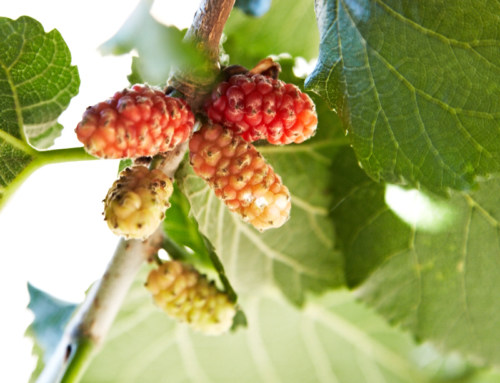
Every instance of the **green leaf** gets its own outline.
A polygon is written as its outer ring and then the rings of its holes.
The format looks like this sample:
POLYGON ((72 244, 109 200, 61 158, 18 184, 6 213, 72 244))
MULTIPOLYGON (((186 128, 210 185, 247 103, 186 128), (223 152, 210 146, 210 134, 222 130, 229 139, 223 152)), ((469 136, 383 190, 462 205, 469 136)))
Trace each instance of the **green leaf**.
POLYGON ((131 72, 127 77, 128 80, 130 84, 140 84, 145 82, 143 78, 142 78, 140 66, 141 66, 140 58, 135 56, 132 59, 131 72))
MULTIPOLYGON (((71 55, 59 32, 55 30, 45 33, 42 26, 34 19, 24 16, 16 20, 0 17, 0 207, 12 193, 32 171, 45 163, 53 161, 57 156, 59 161, 63 160, 59 153, 41 152, 34 149, 30 144, 40 149, 50 147, 63 128, 57 121, 58 116, 65 110, 73 96, 77 94, 79 86, 79 79, 77 68, 71 65, 71 55)), ((89 159, 80 152, 80 159, 89 159)), ((73 152, 70 157, 77 153, 73 152)))
POLYGON ((251 68, 264 58, 270 55, 278 55, 282 53, 288 53, 293 56, 300 56, 309 59, 317 56, 319 39, 318 31, 311 27, 315 21, 314 17, 313 2, 309 0, 295 0, 291 6, 289 0, 273 0, 269 12, 257 19, 246 15, 238 9, 233 10, 224 30, 227 39, 224 45, 225 52, 229 54, 231 63, 245 66, 251 68), (284 31, 293 31, 293 33, 284 33, 284 31))
POLYGON ((248 328, 221 336, 211 337, 199 334, 167 317, 164 312, 154 307, 151 298, 143 287, 143 282, 140 277, 133 287, 98 357, 93 360, 81 382, 102 382, 222 382, 346 382, 427 382, 426 372, 420 371, 412 360, 415 349, 409 337, 394 330, 372 312, 353 300, 352 296, 346 292, 333 293, 311 301, 301 310, 289 304, 276 291, 266 292, 263 297, 255 293, 241 298, 248 320, 248 328))
POLYGON ((470 194, 453 192, 448 200, 413 190, 405 190, 397 186, 377 184, 360 172, 352 153, 345 151, 335 159, 333 176, 337 185, 335 192, 338 202, 332 213, 346 265, 346 278, 351 286, 361 284, 358 288, 359 297, 382 313, 390 322, 402 326, 421 340, 431 340, 442 349, 449 351, 457 350, 465 355, 489 364, 500 365, 500 346, 496 339, 500 336, 497 324, 500 319, 500 308, 494 303, 498 300, 500 288, 499 272, 500 268, 500 209, 498 202, 499 177, 493 177, 480 183, 478 190, 470 194))
POLYGON ((441 194, 449 189, 470 189, 476 177, 500 170, 500 56, 500 26, 498 19, 500 4, 494 0, 467 2, 446 2, 438 0, 427 0, 408 2, 373 0, 321 0, 316 2, 316 11, 321 39, 319 62, 307 81, 308 88, 318 93, 342 114, 358 159, 367 173, 376 180, 383 179, 392 183, 408 183, 414 186, 422 185, 441 194))
POLYGON ((38 357, 38 363, 36 368, 32 375, 31 380, 34 380, 42 370, 43 366, 49 361, 51 356, 54 352, 63 334, 65 327, 73 313, 77 305, 69 302, 61 301, 28 283, 28 289, 30 297, 30 301, 28 307, 34 315, 34 320, 27 330, 27 335, 33 339, 34 343, 34 352, 38 357))
POLYGON ((198 225, 195 219, 190 216, 190 203, 175 184, 174 191, 170 199, 171 207, 167 210, 163 225, 166 235, 166 240, 164 244, 165 250, 174 258, 186 261, 194 265, 203 272, 215 272, 224 290, 232 301, 236 302, 237 296, 227 277, 223 266, 213 246, 208 239, 199 232, 198 225))
POLYGON ((5 18, 0 18, 0 94, 1 98, 0 109, 0 128, 7 134, 19 140, 34 139, 38 143, 40 135, 46 137, 41 141, 46 143, 48 135, 50 143, 59 135, 60 129, 57 125, 57 117, 65 110, 73 96, 77 94, 79 86, 79 79, 77 68, 71 65, 71 55, 63 39, 57 30, 45 33, 40 23, 29 17, 23 16, 16 20, 5 18))
POLYGON ((104 54, 120 55, 135 50, 140 56, 133 58, 133 71, 129 79, 133 84, 138 80, 147 82, 153 85, 163 86, 169 77, 172 67, 189 68, 196 68, 203 73, 206 62, 204 55, 194 44, 183 40, 185 32, 173 26, 166 26, 158 22, 151 16, 150 11, 153 0, 141 0, 135 10, 116 34, 100 46, 100 51, 104 54))

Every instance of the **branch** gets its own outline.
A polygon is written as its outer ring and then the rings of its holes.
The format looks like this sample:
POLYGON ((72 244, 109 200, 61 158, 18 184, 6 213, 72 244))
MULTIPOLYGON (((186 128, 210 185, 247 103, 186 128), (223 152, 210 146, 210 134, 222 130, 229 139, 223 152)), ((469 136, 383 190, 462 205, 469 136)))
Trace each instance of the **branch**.
MULTIPOLYGON (((154 234, 145 241, 120 239, 116 251, 103 276, 93 287, 68 325, 56 351, 38 379, 37 383, 51 383, 60 381, 64 383, 78 382, 83 375, 87 366, 104 340, 136 275, 144 261, 156 254, 162 244, 164 236, 162 225, 154 234)), ((212 76, 197 76, 195 71, 179 70, 172 77, 170 85, 185 95, 186 100, 194 111, 198 110, 208 89, 217 75, 219 68, 218 58, 219 54, 219 43, 225 23, 232 9, 235 0, 203 0, 186 35, 187 39, 195 42, 197 46, 205 52, 209 60, 209 65, 212 69, 212 76)), ((184 143, 171 152, 154 162, 153 166, 160 169, 172 179, 187 150, 188 143, 184 143)))
POLYGON ((206 68, 202 75, 195 70, 188 70, 185 68, 174 73, 168 84, 183 94, 194 112, 198 111, 204 99, 209 92, 220 70, 219 59, 219 46, 224 26, 234 5, 235 0, 202 0, 201 4, 194 17, 193 23, 187 32, 185 38, 188 41, 195 43, 198 49, 205 54, 208 61, 208 68, 206 68))

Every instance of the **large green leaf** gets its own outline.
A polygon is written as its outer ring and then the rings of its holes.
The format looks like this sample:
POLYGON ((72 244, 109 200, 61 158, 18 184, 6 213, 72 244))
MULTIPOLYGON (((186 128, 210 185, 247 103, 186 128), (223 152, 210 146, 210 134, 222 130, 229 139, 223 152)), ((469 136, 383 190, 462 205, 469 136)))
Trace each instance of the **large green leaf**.
POLYGON ((359 297, 376 308, 391 322, 411 331, 418 339, 431 340, 442 349, 459 351, 485 363, 500 365, 500 332, 497 325, 500 320, 500 310, 496 303, 500 297, 500 207, 498 203, 499 177, 493 177, 480 183, 478 190, 470 194, 453 192, 448 200, 415 191, 408 191, 392 185, 385 187, 372 181, 359 169, 352 153, 345 149, 335 160, 333 177, 336 185, 335 190, 338 202, 332 213, 346 264, 346 278, 351 285, 361 284, 358 290, 359 297))
POLYGON ((358 303, 346 292, 331 293, 319 299, 309 301, 302 310, 290 305, 275 290, 267 291, 262 297, 255 294, 243 297, 242 303, 249 319, 249 328, 217 337, 204 336, 194 332, 185 325, 176 323, 153 305, 151 298, 143 287, 143 282, 139 279, 129 294, 100 354, 93 360, 82 381, 95 383, 114 382, 128 383, 137 382, 191 382, 195 383, 212 382, 267 382, 271 383, 288 382, 347 382, 430 382, 428 371, 421 371, 413 361, 422 351, 415 348, 409 337, 394 330, 372 312, 358 303))
POLYGON ((404 1, 382 0, 320 0, 315 3, 321 40, 319 62, 308 80, 307 86, 318 93, 342 114, 358 159, 368 174, 373 178, 395 183, 404 182, 417 186, 421 184, 435 191, 444 192, 449 188, 470 189, 475 177, 500 170, 500 27, 499 19, 500 5, 496 0, 463 1, 457 2, 438 0, 404 1))
POLYGON ((251 68, 260 60, 270 55, 278 55, 282 53, 288 53, 293 56, 301 56, 307 59, 317 56, 319 39, 318 31, 313 26, 315 22, 313 4, 312 0, 296 0, 291 3, 287 0, 273 0, 269 12, 257 19, 246 15, 238 9, 233 10, 223 32, 228 36, 224 44, 225 51, 229 54, 231 63, 245 66, 251 68))
POLYGON ((55 30, 45 34, 42 25, 32 18, 24 16, 16 20, 0 17, 0 206, 22 178, 21 173, 28 173, 41 164, 36 161, 42 155, 27 143, 42 149, 51 146, 63 127, 57 123, 57 118, 68 105, 72 97, 78 93, 79 79, 77 68, 71 65, 71 55, 59 32, 55 30))

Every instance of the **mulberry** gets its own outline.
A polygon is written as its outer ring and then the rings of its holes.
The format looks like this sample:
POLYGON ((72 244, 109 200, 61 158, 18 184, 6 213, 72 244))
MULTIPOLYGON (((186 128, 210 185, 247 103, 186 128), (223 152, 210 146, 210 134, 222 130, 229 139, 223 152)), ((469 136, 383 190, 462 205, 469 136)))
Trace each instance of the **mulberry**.
POLYGON ((151 156, 168 151, 188 139, 192 132, 194 124, 194 116, 186 102, 181 99, 167 96, 161 91, 146 85, 135 85, 128 89, 118 92, 111 98, 88 108, 83 115, 82 120, 75 129, 78 139, 82 142, 89 153, 97 157, 108 158, 134 158, 144 156, 151 156))
POLYGON ((108 225, 115 234, 131 238, 145 239, 153 233, 164 218, 166 209, 170 206, 168 201, 173 191, 172 181, 162 172, 158 169, 150 170, 142 165, 124 169, 108 192, 104 202, 105 206, 104 215, 108 225))
POLYGON ((157 269, 151 270, 146 283, 146 288, 152 293, 155 303, 170 316, 175 318, 182 322, 187 322, 195 329, 207 335, 219 335, 229 330, 232 325, 233 318, 236 312, 234 303, 229 300, 228 295, 221 291, 203 275, 190 266, 177 261, 166 261, 157 269))
POLYGON ((272 144, 279 144, 300 143, 314 135, 317 125, 317 116, 314 103, 309 96, 294 85, 260 74, 248 74, 234 74, 227 81, 220 83, 212 93, 205 106, 207 115, 212 121, 230 129, 250 142, 261 139, 265 139, 272 144))
POLYGON ((288 189, 282 183, 280 178, 253 145, 247 142, 230 130, 223 128, 220 124, 204 125, 199 131, 195 133, 190 141, 190 160, 196 174, 203 178, 215 192, 216 196, 223 200, 230 210, 236 212, 245 220, 261 231, 283 225, 289 217, 291 201, 288 189))

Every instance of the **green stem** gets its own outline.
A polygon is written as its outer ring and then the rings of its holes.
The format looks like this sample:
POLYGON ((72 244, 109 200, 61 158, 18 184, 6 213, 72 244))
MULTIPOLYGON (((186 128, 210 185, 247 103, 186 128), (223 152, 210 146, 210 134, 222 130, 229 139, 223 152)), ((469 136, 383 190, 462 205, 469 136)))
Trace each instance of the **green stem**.
POLYGON ((4 207, 8 200, 14 193, 26 180, 34 171, 45 165, 59 163, 75 161, 83 161, 96 159, 96 158, 88 154, 83 147, 77 147, 75 148, 59 149, 43 151, 39 151, 33 150, 32 154, 33 156, 33 160, 3 189, 2 189, 0 201, 0 210, 4 207))
POLYGON ((43 151, 37 151, 37 159, 34 161, 40 161, 41 165, 57 163, 77 161, 82 161, 93 160, 97 157, 92 156, 86 152, 83 147, 77 147, 73 148, 58 149, 43 151))
POLYGON ((68 366, 61 380, 61 383, 74 383, 79 382, 85 371, 87 367, 91 361, 96 348, 94 342, 88 339, 82 338, 75 345, 75 349, 70 356, 68 362, 68 366))

